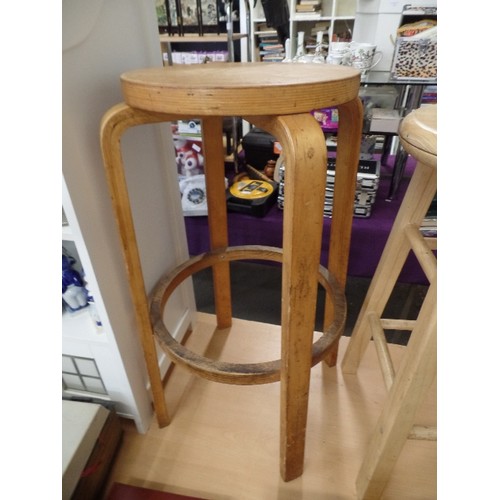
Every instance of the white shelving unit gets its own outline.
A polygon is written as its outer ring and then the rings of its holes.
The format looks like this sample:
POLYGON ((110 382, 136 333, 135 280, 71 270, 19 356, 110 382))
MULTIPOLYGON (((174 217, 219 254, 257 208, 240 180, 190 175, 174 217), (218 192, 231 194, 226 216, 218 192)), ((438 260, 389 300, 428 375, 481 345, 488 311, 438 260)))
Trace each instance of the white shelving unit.
MULTIPOLYGON (((218 34, 209 32, 202 35, 191 33, 186 33, 181 36, 177 33, 169 35, 165 33, 160 35, 160 41, 162 48, 164 62, 165 66, 175 64, 171 56, 176 44, 181 44, 185 46, 194 45, 203 46, 205 51, 210 51, 211 44, 226 45, 228 54, 227 62, 234 62, 234 49, 236 44, 239 44, 241 57, 241 62, 248 62, 248 46, 248 36, 246 18, 247 17, 245 0, 239 0, 238 2, 234 1, 232 5, 238 3, 239 21, 239 31, 234 33, 233 20, 226 21, 226 32, 218 34)), ((176 32, 177 28, 175 25, 172 30, 176 32)))
MULTIPOLYGON (((120 416, 133 419, 139 432, 146 432, 153 418, 151 391, 138 331, 102 161, 99 139, 99 124, 106 111, 123 100, 120 88, 120 74, 133 68, 163 66, 154 4, 148 0, 126 0, 103 2, 99 0, 80 2, 64 0, 62 14, 63 125, 62 130, 62 205, 68 224, 62 227, 62 243, 85 271, 85 278, 92 293, 102 326, 97 328, 88 310, 62 314, 62 370, 68 381, 73 380, 74 384, 63 384, 63 396, 90 397, 112 403, 120 416), (78 376, 83 383, 78 388, 78 376)), ((175 154, 168 124, 129 130, 122 140, 122 149, 146 288, 148 292, 160 276, 188 258, 187 244, 178 190, 175 154)), ((168 302, 165 319, 169 331, 180 340, 194 320, 195 304, 191 281, 187 280, 168 302)), ((161 349, 157 349, 160 372, 163 376, 171 363, 161 349)))
MULTIPOLYGON (((356 0, 322 0, 321 11, 321 17, 313 16, 307 17, 303 14, 299 15, 296 14, 296 4, 301 2, 294 0, 288 0, 290 15, 289 28, 292 53, 292 57, 295 53, 297 48, 297 32, 304 31, 306 36, 310 34, 312 28, 318 23, 326 24, 325 39, 331 40, 334 33, 339 33, 353 30, 356 8, 356 0)), ((261 0, 258 0, 256 6, 251 11, 250 36, 253 50, 252 53, 252 61, 260 61, 259 53, 257 48, 258 26, 263 26, 266 22, 264 11, 261 0)), ((268 28, 266 32, 274 32, 273 28, 268 28)))

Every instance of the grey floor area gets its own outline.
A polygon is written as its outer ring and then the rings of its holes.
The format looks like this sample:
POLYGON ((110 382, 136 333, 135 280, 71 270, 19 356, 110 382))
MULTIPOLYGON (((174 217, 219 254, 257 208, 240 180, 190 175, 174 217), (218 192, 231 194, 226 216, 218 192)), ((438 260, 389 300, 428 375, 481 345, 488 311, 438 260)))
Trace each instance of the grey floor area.
MULTIPOLYGON (((243 319, 274 324, 280 324, 281 266, 242 261, 231 262, 231 282, 233 317, 243 319)), ((426 293, 427 285, 398 283, 395 288, 384 313, 385 317, 405 319, 416 319, 418 312, 426 293)), ((370 278, 348 277, 346 286, 347 316, 345 335, 350 336, 370 283, 370 278)), ((214 313, 214 305, 211 269, 205 269, 193 275, 196 302, 198 311, 209 313, 214 313)), ((325 296, 323 288, 318 286, 318 304, 316 314, 316 330, 321 331, 322 327, 325 296)), ((410 335, 408 331, 386 331, 388 342, 397 344, 406 345, 410 335)))

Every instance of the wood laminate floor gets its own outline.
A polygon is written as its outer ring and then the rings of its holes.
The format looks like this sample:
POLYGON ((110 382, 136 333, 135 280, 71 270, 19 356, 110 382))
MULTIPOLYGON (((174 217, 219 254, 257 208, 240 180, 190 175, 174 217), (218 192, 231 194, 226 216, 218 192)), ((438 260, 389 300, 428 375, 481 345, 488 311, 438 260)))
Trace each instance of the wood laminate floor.
MULTIPOLYGON (((190 374, 180 366, 174 368, 166 384, 165 395, 172 421, 169 426, 159 429, 155 420, 146 434, 138 434, 132 421, 124 421, 125 436, 108 481, 107 491, 116 482, 207 499, 228 500, 333 500, 356 499, 355 481, 368 440, 387 395, 376 357, 374 346, 370 346, 357 375, 343 375, 339 367, 329 368, 321 362, 312 369, 307 430, 304 474, 299 478, 287 483, 280 479, 279 468, 279 383, 256 386, 234 386, 210 382, 190 374)), ((189 348, 210 357, 241 362, 265 361, 279 358, 280 342, 280 326, 235 319, 231 329, 217 331, 213 314, 198 313, 198 320, 187 342, 189 348)), ((436 442, 422 441, 407 441, 382 498, 389 500, 423 500, 436 498, 436 442)), ((436 395, 434 387, 421 410, 417 424, 436 425, 436 395)), ((389 345, 396 366, 406 350, 405 346, 389 345)), ((342 336, 340 347, 340 360, 350 339, 342 336)))

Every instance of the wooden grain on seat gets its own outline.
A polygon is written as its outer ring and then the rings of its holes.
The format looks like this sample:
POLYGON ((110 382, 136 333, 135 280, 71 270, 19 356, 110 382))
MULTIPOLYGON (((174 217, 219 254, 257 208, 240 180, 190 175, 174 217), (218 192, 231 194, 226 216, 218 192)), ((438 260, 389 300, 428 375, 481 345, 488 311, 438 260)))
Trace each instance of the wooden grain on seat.
POLYGON ((121 76, 122 90, 125 102, 132 107, 144 110, 196 116, 246 116, 299 114, 320 108, 335 106, 358 98, 359 80, 359 71, 348 67, 329 65, 308 65, 300 70, 298 66, 275 63, 211 63, 204 65, 181 65, 174 67, 148 68, 129 71, 121 76))

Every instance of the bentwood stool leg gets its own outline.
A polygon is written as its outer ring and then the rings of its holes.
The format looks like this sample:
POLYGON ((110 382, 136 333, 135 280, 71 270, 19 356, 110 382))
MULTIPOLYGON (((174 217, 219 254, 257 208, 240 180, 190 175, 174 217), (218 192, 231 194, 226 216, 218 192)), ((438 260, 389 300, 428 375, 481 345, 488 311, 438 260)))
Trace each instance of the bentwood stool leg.
MULTIPOLYGON (((254 116, 248 119, 275 135, 283 146, 286 169, 285 185, 286 201, 284 208, 284 229, 283 242, 284 254, 282 296, 283 303, 290 306, 282 308, 282 375, 281 380, 282 402, 281 448, 282 452, 282 478, 287 481, 299 476, 303 468, 311 353, 307 347, 311 345, 317 297, 314 270, 319 264, 323 220, 324 196, 326 185, 326 149, 323 135, 316 121, 307 116, 280 117, 277 121, 266 117, 257 122, 254 116), (294 346, 305 346, 298 349, 294 346)), ((334 197, 335 236, 331 240, 329 262, 329 270, 343 290, 346 281, 357 169, 359 157, 363 110, 359 98, 339 106, 338 152, 336 170, 336 189, 334 197)), ((325 327, 334 321, 334 308, 330 304, 325 316, 325 327)), ((338 340, 331 350, 335 362, 338 340)))
POLYGON ((309 114, 276 117, 250 118, 252 122, 274 134, 282 145, 286 168, 285 184, 286 202, 284 207, 283 240, 282 314, 281 371, 281 475, 286 482, 301 475, 303 470, 311 361, 311 351, 317 296, 317 283, 316 272, 319 267, 326 182, 326 148, 323 134, 317 121, 309 114))
POLYGON ((129 286, 133 301, 139 334, 141 339, 152 390, 154 406, 159 426, 164 427, 170 423, 170 419, 165 402, 153 331, 149 315, 148 297, 145 288, 140 259, 135 233, 120 147, 120 140, 124 132, 130 127, 147 123, 152 123, 175 120, 175 118, 164 114, 147 112, 134 109, 124 104, 119 104, 110 109, 103 118, 101 126, 101 146, 108 185, 113 202, 113 208, 122 244, 122 250, 127 269, 129 286))
MULTIPOLYGON (((360 98, 338 106, 339 120, 337 139, 336 177, 335 181, 332 220, 332 225, 330 236, 328 262, 328 269, 336 278, 343 290, 346 284, 354 204, 357 169, 360 153, 363 116, 363 107, 360 98)), ((331 303, 325 303, 324 323, 325 328, 334 320, 334 310, 331 303)), ((338 353, 338 341, 325 360, 326 364, 331 367, 336 365, 338 353)))
MULTIPOLYGON (((202 134, 205 162, 206 193, 207 197, 210 244, 211 250, 228 247, 227 215, 225 188, 224 152, 222 139, 223 135, 223 117, 206 117, 202 119, 202 134)), ((212 267, 214 288, 215 308, 218 328, 230 328, 232 321, 230 274, 229 262, 219 262, 212 267)))

